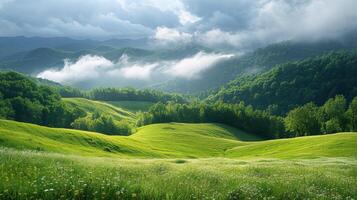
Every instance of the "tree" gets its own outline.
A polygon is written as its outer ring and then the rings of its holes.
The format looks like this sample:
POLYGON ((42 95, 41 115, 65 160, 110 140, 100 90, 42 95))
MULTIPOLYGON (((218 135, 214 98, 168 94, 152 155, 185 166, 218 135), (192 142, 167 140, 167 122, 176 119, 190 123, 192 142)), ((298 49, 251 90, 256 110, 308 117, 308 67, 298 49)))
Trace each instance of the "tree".
POLYGON ((346 100, 343 95, 338 95, 334 98, 332 98, 327 101, 321 108, 321 119, 323 122, 322 131, 325 133, 334 133, 339 132, 346 129, 347 124, 347 120, 345 115, 346 109, 346 100))
POLYGON ((349 108, 346 114, 346 115, 348 118, 348 126, 350 131, 357 131, 357 97, 355 97, 350 104, 349 108))
POLYGON ((287 131, 291 133, 294 136, 304 136, 308 135, 319 134, 320 132, 320 125, 318 113, 318 107, 313 103, 309 103, 305 105, 297 108, 296 108, 289 112, 287 116, 284 121, 285 121, 285 126, 287 131))

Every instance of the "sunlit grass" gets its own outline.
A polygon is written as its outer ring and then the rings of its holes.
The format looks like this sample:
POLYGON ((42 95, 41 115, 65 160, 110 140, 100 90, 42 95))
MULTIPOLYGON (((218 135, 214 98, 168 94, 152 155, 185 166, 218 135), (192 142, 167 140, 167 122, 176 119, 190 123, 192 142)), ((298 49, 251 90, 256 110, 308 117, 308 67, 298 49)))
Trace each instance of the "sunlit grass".
POLYGON ((264 199, 357 199, 357 160, 345 158, 324 158, 309 160, 281 160, 277 159, 243 160, 237 160, 220 158, 200 159, 137 159, 95 158, 14 150, 8 149, 0 149, 0 199, 264 199))

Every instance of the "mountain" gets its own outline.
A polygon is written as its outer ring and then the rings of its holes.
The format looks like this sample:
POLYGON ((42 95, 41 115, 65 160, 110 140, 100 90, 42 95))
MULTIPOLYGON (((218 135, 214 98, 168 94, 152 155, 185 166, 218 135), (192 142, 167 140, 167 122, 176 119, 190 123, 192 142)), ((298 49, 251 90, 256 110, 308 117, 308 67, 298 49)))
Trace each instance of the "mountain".
POLYGON ((202 73, 199 78, 190 80, 184 79, 177 79, 153 86, 163 90, 173 92, 194 93, 198 93, 206 90, 218 88, 223 85, 234 79, 244 75, 259 73, 267 71, 276 65, 292 61, 298 61, 333 51, 344 50, 349 50, 357 47, 357 43, 352 38, 347 41, 328 40, 312 42, 297 42, 289 41, 273 44, 263 48, 260 48, 252 52, 244 54, 243 56, 236 56, 232 59, 222 62, 202 73))
POLYGON ((350 101, 357 93, 357 52, 333 52, 321 56, 296 62, 291 62, 277 66, 265 73, 250 76, 240 77, 230 82, 227 86, 223 87, 216 93, 208 97, 208 101, 220 101, 233 103, 237 103, 243 101, 254 106, 254 107, 264 109, 274 105, 277 113, 281 114, 295 107, 309 102, 313 102, 319 105, 323 104, 326 100, 339 94, 343 95, 350 101))
POLYGON ((25 51, 27 51, 39 48, 53 48, 61 46, 71 45, 73 46, 78 45, 76 46, 86 45, 84 46, 92 45, 97 42, 90 40, 77 40, 69 38, 63 37, 46 38, 42 37, 27 37, 19 36, 17 37, 0 37, 0 58, 2 58, 6 56, 9 56, 13 54, 25 51))
POLYGON ((113 39, 101 41, 91 40, 87 39, 85 40, 79 39, 75 39, 64 37, 31 37, 17 36, 15 37, 0 37, 0 59, 4 57, 9 56, 16 53, 27 51, 39 48, 53 48, 62 50, 67 51, 78 51, 86 49, 91 49, 95 48, 99 46, 108 46, 116 48, 132 47, 135 48, 148 48, 148 39, 113 39))

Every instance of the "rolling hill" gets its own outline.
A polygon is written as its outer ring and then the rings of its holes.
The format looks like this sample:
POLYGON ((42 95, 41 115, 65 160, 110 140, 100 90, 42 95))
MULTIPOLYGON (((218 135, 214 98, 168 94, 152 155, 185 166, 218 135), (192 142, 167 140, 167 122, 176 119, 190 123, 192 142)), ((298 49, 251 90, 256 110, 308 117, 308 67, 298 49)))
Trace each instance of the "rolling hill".
POLYGON ((70 106, 79 108, 90 114, 93 114, 97 112, 100 114, 104 113, 110 116, 115 120, 120 120, 125 119, 129 121, 133 121, 135 118, 135 114, 118 106, 114 106, 110 104, 103 102, 90 100, 82 98, 62 98, 65 103, 70 106))
POLYGON ((88 156, 105 156, 147 158, 192 158, 221 157, 253 159, 258 158, 283 158, 342 157, 357 157, 357 133, 343 133, 320 136, 311 136, 291 139, 287 139, 264 141, 257 141, 261 139, 233 128, 217 124, 187 124, 175 123, 150 125, 139 128, 137 132, 130 136, 109 136, 97 133, 65 129, 49 128, 36 125, 5 120, 0 120, 0 146, 18 149, 26 149, 65 154, 72 154, 88 156))

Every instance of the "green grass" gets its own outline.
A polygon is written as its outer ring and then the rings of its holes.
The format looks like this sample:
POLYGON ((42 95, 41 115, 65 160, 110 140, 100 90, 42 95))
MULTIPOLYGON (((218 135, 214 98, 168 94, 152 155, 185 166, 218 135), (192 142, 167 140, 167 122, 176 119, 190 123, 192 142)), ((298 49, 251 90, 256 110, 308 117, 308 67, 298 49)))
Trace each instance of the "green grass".
POLYGON ((195 158, 222 157, 252 159, 261 158, 282 158, 286 159, 301 158, 336 157, 357 157, 357 133, 343 133, 319 136, 311 136, 298 138, 263 141, 251 141, 261 139, 228 126, 217 124, 184 124, 180 123, 158 124, 151 125, 139 128, 137 132, 130 136, 110 136, 92 132, 64 129, 50 128, 29 124, 5 120, 0 120, 0 146, 21 149, 27 149, 88 156, 104 156, 154 158, 195 158))
POLYGON ((236 158, 236 157, 243 158, 271 158, 269 157, 278 158, 302 158, 333 157, 353 157, 357 158, 357 133, 340 133, 336 134, 313 136, 303 137, 256 142, 242 147, 236 147, 227 151, 226 156, 236 158))
POLYGON ((278 159, 242 160, 220 158, 176 160, 172 159, 128 159, 86 157, 24 151, 19 151, 8 149, 0 149, 0 199, 8 200, 17 199, 131 199, 177 199, 181 200, 200 199, 296 199, 357 199, 357 160, 345 158, 329 158, 309 160, 282 160, 278 159))
POLYGON ((0 199, 8 200, 17 199, 144 199, 153 200, 158 199, 227 199, 232 200, 245 199, 357 199, 357 133, 343 133, 327 135, 265 141, 260 138, 221 124, 189 124, 175 123, 151 125, 139 128, 137 133, 130 136, 110 136, 97 133, 74 130, 43 127, 36 125, 0 119, 0 199))
POLYGON ((127 110, 117 106, 114 106, 110 104, 103 102, 90 100, 82 98, 63 98, 64 102, 68 105, 74 107, 80 108, 82 109, 86 112, 90 114, 97 112, 101 114, 103 113, 109 115, 115 120, 119 121, 120 120, 125 119, 129 121, 134 121, 135 117, 135 114, 127 110))
POLYGON ((106 101, 106 103, 110 104, 117 107, 123 108, 131 112, 135 112, 134 113, 141 111, 144 112, 149 110, 150 107, 154 104, 153 102, 139 101, 106 101))

